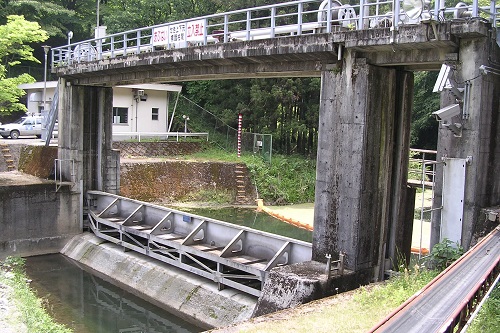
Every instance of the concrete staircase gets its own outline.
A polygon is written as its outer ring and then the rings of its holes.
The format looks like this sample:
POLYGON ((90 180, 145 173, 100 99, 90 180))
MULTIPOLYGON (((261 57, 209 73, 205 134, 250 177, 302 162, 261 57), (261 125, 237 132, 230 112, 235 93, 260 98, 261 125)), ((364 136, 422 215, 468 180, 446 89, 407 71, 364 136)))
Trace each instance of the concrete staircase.
POLYGON ((241 164, 237 164, 235 170, 235 175, 237 191, 235 203, 238 204, 248 204, 249 199, 248 199, 247 195, 246 186, 247 170, 245 165, 241 164))
POLYGON ((0 148, 7 168, 7 171, 12 171, 16 170, 16 165, 10 150, 9 145, 5 144, 0 144, 0 148))

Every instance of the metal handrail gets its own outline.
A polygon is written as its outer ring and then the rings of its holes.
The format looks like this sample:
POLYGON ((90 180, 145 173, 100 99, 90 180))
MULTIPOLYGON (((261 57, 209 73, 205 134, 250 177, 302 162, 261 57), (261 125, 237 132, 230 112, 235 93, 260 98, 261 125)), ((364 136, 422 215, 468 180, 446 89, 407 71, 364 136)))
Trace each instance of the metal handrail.
POLYGON ((421 192, 420 219, 420 228, 419 249, 418 253, 419 259, 423 256, 423 234, 424 214, 431 211, 431 221, 432 219, 432 215, 435 208, 432 208, 435 196, 434 188, 436 172, 435 167, 440 162, 436 161, 437 151, 411 148, 410 151, 420 154, 421 158, 415 158, 411 157, 409 161, 416 161, 419 165, 419 169, 410 169, 409 172, 418 173, 421 175, 419 180, 421 192), (431 208, 426 210, 425 201, 425 192, 426 188, 430 187, 431 195, 431 208), (427 181, 428 177, 431 181, 427 181))
POLYGON ((495 28, 500 26, 500 7, 495 0, 491 0, 489 6, 480 7, 477 0, 470 5, 465 5, 441 8, 440 1, 436 1, 433 9, 426 7, 418 18, 409 18, 402 8, 402 1, 394 0, 359 0, 358 4, 348 5, 336 0, 301 0, 238 10, 160 24, 113 34, 53 48, 51 55, 51 68, 71 65, 75 63, 107 59, 146 52, 152 52, 159 48, 166 49, 189 47, 236 40, 245 40, 320 33, 328 33, 339 30, 359 30, 390 27, 395 33, 400 25, 417 24, 423 21, 443 21, 457 19, 480 19, 490 21, 495 28), (392 14, 399 12, 399 16, 392 14))
POLYGON ((113 132, 113 137, 135 137, 140 142, 144 137, 149 138, 153 137, 156 138, 165 138, 167 139, 172 138, 179 142, 179 138, 184 138, 191 137, 195 138, 206 137, 206 140, 209 141, 209 133, 207 132, 192 133, 188 132, 113 132))
POLYGON ((74 178, 76 174, 75 171, 75 161, 72 159, 55 159, 54 162, 54 179, 56 186, 56 193, 60 189, 65 182, 63 174, 63 163, 70 163, 71 172, 69 176, 72 178, 68 181, 72 184, 76 183, 74 178))

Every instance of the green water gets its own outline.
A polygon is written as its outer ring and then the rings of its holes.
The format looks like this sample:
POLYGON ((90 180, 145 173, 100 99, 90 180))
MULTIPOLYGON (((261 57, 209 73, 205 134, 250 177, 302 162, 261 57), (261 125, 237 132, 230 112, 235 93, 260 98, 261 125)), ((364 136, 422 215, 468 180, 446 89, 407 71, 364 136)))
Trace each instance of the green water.
POLYGON ((258 212, 254 209, 244 208, 236 208, 231 207, 227 208, 182 208, 181 210, 194 214, 219 220, 263 231, 288 237, 308 242, 312 242, 312 232, 289 224, 281 221, 271 216, 264 212, 258 212))
POLYGON ((202 331, 202 329, 177 317, 163 309, 153 305, 138 297, 84 270, 74 261, 60 254, 31 257, 27 258, 26 265, 26 273, 32 281, 31 286, 36 292, 38 296, 44 299, 46 307, 53 318, 69 327, 76 333, 108 333, 112 332, 145 333, 189 333, 202 331))

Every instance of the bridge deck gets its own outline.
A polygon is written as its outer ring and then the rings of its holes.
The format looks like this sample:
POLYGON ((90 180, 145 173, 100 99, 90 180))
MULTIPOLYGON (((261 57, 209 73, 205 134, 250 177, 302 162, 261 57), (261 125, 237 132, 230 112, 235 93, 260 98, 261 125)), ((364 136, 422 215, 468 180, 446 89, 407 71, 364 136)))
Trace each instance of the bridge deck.
POLYGON ((52 71, 59 76, 67 77, 82 85, 113 85, 152 82, 166 82, 221 78, 304 76, 319 76, 321 71, 332 69, 332 65, 342 58, 344 48, 359 52, 373 64, 381 66, 403 66, 410 70, 438 70, 442 63, 449 60, 447 54, 456 52, 461 38, 489 37, 492 26, 498 28, 500 6, 493 1, 490 6, 481 7, 476 3, 459 7, 439 8, 440 2, 436 2, 436 8, 422 11, 418 17, 410 18, 401 8, 401 2, 367 0, 351 5, 332 0, 301 0, 177 21, 113 34, 52 49, 52 71), (171 31, 185 31, 180 36, 171 31), (400 16, 391 14, 400 11, 400 16))

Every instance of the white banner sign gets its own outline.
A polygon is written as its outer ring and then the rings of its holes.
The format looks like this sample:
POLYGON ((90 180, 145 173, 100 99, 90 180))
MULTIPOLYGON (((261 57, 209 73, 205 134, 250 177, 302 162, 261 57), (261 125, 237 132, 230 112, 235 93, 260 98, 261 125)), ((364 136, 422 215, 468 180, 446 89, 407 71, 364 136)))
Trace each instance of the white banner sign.
POLYGON ((203 41, 205 36, 205 32, 206 20, 195 20, 197 21, 192 21, 187 23, 187 41, 190 42, 199 42, 203 41))
POLYGON ((153 28, 153 32, 152 41, 153 46, 162 45, 166 45, 168 42, 168 26, 162 26, 164 27, 159 27, 153 28))
POLYGON ((159 27, 155 27, 153 30, 152 42, 153 46, 164 46, 168 45, 172 48, 188 47, 188 42, 194 43, 198 43, 203 41, 205 37, 205 30, 206 20, 197 20, 184 23, 175 24, 159 27))

